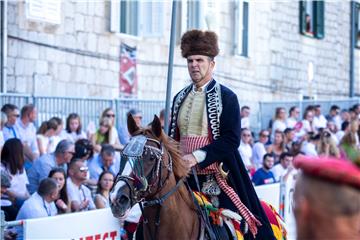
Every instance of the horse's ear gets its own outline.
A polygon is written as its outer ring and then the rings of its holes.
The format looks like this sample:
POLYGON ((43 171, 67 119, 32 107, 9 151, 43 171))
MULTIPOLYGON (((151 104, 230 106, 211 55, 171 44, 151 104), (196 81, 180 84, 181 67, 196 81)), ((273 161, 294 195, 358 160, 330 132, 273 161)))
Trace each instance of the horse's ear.
POLYGON ((151 124, 151 128, 153 133, 154 133, 157 138, 161 138, 160 137, 162 133, 162 129, 160 119, 156 116, 158 115, 154 115, 154 118, 151 124))
POLYGON ((129 114, 127 118, 127 121, 128 131, 131 136, 134 135, 132 134, 139 130, 139 128, 136 123, 132 115, 133 114, 129 114))

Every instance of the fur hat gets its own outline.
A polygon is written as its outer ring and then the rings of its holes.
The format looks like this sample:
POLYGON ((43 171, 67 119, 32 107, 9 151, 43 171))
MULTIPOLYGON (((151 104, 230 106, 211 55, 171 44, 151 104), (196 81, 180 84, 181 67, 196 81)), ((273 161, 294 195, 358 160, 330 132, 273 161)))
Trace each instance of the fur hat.
POLYGON ((209 31, 194 30, 190 30, 185 33, 182 37, 181 42, 181 46, 182 56, 185 58, 192 55, 203 55, 211 57, 215 57, 219 54, 218 39, 218 38, 215 32, 209 31))

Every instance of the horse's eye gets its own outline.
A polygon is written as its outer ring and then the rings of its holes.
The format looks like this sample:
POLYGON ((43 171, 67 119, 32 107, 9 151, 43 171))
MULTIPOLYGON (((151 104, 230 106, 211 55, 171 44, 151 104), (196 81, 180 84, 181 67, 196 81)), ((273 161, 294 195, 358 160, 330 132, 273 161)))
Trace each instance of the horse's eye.
POLYGON ((157 158, 153 155, 150 156, 150 161, 155 161, 156 159, 157 158))

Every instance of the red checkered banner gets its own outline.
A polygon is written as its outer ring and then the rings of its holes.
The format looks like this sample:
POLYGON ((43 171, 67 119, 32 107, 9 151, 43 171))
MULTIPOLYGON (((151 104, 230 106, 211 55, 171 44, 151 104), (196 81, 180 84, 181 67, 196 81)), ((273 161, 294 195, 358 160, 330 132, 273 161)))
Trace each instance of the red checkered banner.
POLYGON ((121 44, 120 61, 120 96, 133 96, 137 95, 137 81, 136 60, 137 51, 136 47, 131 47, 123 43, 121 44))

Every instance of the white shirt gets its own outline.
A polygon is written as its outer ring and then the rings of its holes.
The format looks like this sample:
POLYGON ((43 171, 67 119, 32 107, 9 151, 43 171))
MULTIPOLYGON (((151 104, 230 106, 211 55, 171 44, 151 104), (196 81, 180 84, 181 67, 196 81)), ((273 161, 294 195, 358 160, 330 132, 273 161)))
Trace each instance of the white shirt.
POLYGON ((63 131, 61 135, 62 137, 63 135, 63 138, 68 140, 74 143, 78 140, 81 139, 85 139, 87 138, 85 132, 81 131, 80 135, 75 132, 68 133, 67 131, 63 131))
POLYGON ((22 123, 21 119, 18 119, 15 125, 17 126, 15 127, 19 134, 18 138, 21 139, 22 142, 25 143, 31 148, 32 152, 38 154, 39 152, 36 137, 36 129, 33 123, 31 122, 26 126, 22 123))
POLYGON ((56 136, 52 136, 50 139, 50 141, 49 145, 50 145, 48 149, 48 153, 52 153, 55 152, 57 146, 60 141, 64 139, 63 137, 59 135, 54 135, 56 136))
POLYGON ((44 200, 36 191, 28 200, 26 200, 20 209, 17 216, 16 220, 26 219, 37 218, 52 216, 58 215, 57 214, 57 209, 54 203, 54 202, 49 203, 44 200))
POLYGON ((278 119, 273 122, 272 131, 271 138, 273 142, 274 139, 276 129, 277 130, 281 131, 282 133, 286 128, 286 126, 285 121, 279 120, 278 119))
POLYGON ((266 150, 264 144, 260 142, 258 142, 254 144, 252 151, 252 158, 256 168, 257 169, 261 167, 262 167, 263 157, 266 153, 266 150))
POLYGON ((326 128, 327 124, 327 120, 326 119, 323 115, 318 115, 320 116, 314 116, 313 122, 313 126, 317 129, 322 128, 326 128))
POLYGON ((4 131, 0 130, 0 150, 4 144, 4 137, 3 132, 4 131))
POLYGON ((333 117, 333 120, 338 130, 341 129, 342 120, 341 119, 340 115, 337 115, 333 117))
POLYGON ((337 139, 337 142, 340 142, 345 134, 345 132, 341 130, 339 131, 337 131, 335 135, 337 139))
POLYGON ((80 188, 73 183, 70 177, 68 178, 67 179, 67 192, 69 200, 69 202, 75 201, 79 203, 79 204, 85 200, 89 200, 89 204, 88 204, 87 208, 80 210, 83 211, 84 211, 96 209, 96 207, 92 198, 90 189, 83 185, 84 184, 80 185, 80 188))
POLYGON ((305 155, 310 156, 318 156, 318 154, 316 150, 316 146, 312 143, 305 141, 302 144, 301 150, 305 155))
POLYGON ((16 193, 17 196, 24 196, 28 195, 28 191, 26 185, 29 184, 28 178, 26 172, 24 168, 22 173, 17 172, 15 175, 12 175, 1 163, 1 169, 6 171, 11 177, 11 185, 8 189, 13 192, 16 193))
POLYGON ((286 170, 288 169, 284 168, 280 163, 276 165, 270 170, 273 174, 276 181, 279 182, 282 176, 284 176, 286 174, 286 170))
POLYGON ((241 128, 245 128, 250 129, 250 122, 249 117, 244 117, 242 118, 241 119, 241 128))
POLYGON ((286 122, 286 126, 289 128, 294 128, 297 122, 298 122, 297 119, 293 118, 294 117, 290 117, 288 118, 287 118, 286 122))
POLYGON ((49 150, 50 138, 41 134, 37 134, 36 136, 38 141, 41 142, 41 145, 45 152, 43 153, 49 153, 48 150, 49 150))
POLYGON ((251 144, 245 144, 242 140, 239 147, 239 149, 238 149, 243 162, 244 162, 245 166, 251 166, 252 164, 251 160, 252 156, 252 149, 250 145, 251 144))

